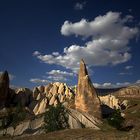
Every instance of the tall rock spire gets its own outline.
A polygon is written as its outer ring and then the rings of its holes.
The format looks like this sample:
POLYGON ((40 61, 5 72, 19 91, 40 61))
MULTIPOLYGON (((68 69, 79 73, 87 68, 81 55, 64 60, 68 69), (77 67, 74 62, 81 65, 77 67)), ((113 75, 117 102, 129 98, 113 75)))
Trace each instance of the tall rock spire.
POLYGON ((83 59, 82 59, 80 63, 80 67, 78 79, 78 84, 77 91, 75 99, 75 106, 76 110, 77 110, 88 113, 99 119, 101 118, 101 112, 100 101, 98 97, 95 89, 89 77, 88 72, 86 68, 86 66, 83 59))
POLYGON ((0 103, 1 107, 3 104, 4 106, 8 95, 9 89, 9 76, 7 71, 6 71, 3 73, 2 74, 0 77, 0 103))

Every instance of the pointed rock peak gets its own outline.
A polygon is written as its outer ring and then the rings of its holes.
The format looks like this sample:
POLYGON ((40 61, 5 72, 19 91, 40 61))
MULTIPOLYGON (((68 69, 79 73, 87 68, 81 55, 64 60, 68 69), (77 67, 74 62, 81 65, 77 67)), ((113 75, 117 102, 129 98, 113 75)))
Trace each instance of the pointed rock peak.
POLYGON ((0 83, 4 83, 2 82, 9 84, 9 75, 7 71, 4 71, 0 77, 0 83))
POLYGON ((79 77, 83 77, 87 75, 88 75, 88 71, 87 70, 86 65, 83 59, 81 59, 80 64, 79 77))
POLYGON ((79 72, 78 83, 77 90, 75 98, 75 108, 78 110, 89 114, 92 115, 97 118, 101 118, 101 112, 100 101, 97 94, 95 89, 91 81, 87 71, 86 66, 83 60, 83 58, 80 63, 80 68, 79 72))
POLYGON ((7 99, 9 92, 9 76, 7 71, 6 71, 3 73, 2 74, 0 77, 0 105, 1 107, 6 105, 7 101, 7 99))

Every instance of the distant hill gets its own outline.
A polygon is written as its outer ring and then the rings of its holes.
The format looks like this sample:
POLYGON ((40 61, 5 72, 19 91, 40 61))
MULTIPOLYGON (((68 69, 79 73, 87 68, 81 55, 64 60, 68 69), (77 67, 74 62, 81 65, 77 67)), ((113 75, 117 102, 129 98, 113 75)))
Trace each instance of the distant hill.
POLYGON ((106 89, 104 88, 96 88, 96 90, 99 96, 101 96, 108 95, 108 94, 116 92, 120 90, 121 89, 123 88, 109 88, 111 89, 107 88, 106 89))
POLYGON ((125 87, 115 92, 114 91, 114 95, 119 96, 117 97, 122 97, 135 98, 139 98, 140 96, 140 84, 135 84, 131 85, 127 87, 125 87))

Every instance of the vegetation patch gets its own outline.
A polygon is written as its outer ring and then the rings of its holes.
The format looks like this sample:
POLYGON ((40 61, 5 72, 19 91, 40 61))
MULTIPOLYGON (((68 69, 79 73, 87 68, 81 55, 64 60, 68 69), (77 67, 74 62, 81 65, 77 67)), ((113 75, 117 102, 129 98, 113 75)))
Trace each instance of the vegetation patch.
POLYGON ((109 118, 107 118, 108 124, 114 127, 118 130, 121 130, 123 126, 124 120, 124 119, 121 115, 121 113, 119 109, 118 109, 114 111, 115 112, 111 114, 109 118))
POLYGON ((59 130, 61 130, 69 127, 68 120, 68 118, 67 109, 61 104, 57 105, 56 107, 54 106, 49 106, 48 111, 46 111, 44 119, 45 124, 44 127, 47 133, 48 132, 59 130))
POLYGON ((7 116, 3 117, 1 120, 1 127, 0 128, 3 129, 7 128, 7 127, 11 126, 15 129, 18 124, 22 121, 25 120, 26 116, 26 112, 25 112, 24 108, 22 108, 19 104, 15 109, 14 111, 9 111, 7 116))

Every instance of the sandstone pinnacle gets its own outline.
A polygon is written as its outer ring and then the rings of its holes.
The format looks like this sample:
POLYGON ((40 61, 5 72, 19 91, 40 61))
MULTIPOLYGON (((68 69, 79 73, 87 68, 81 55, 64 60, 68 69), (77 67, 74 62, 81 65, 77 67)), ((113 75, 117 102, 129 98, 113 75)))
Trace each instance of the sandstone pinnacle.
POLYGON ((100 119, 101 118, 101 114, 100 99, 99 99, 95 89, 92 83, 88 74, 88 72, 85 64, 83 58, 80 63, 80 68, 78 78, 78 82, 77 91, 75 99, 75 106, 76 110, 78 110, 89 114, 94 116, 95 117, 100 119))
POLYGON ((3 73, 2 74, 0 77, 0 106, 6 105, 5 104, 8 94, 9 90, 9 76, 7 71, 6 71, 3 73))

